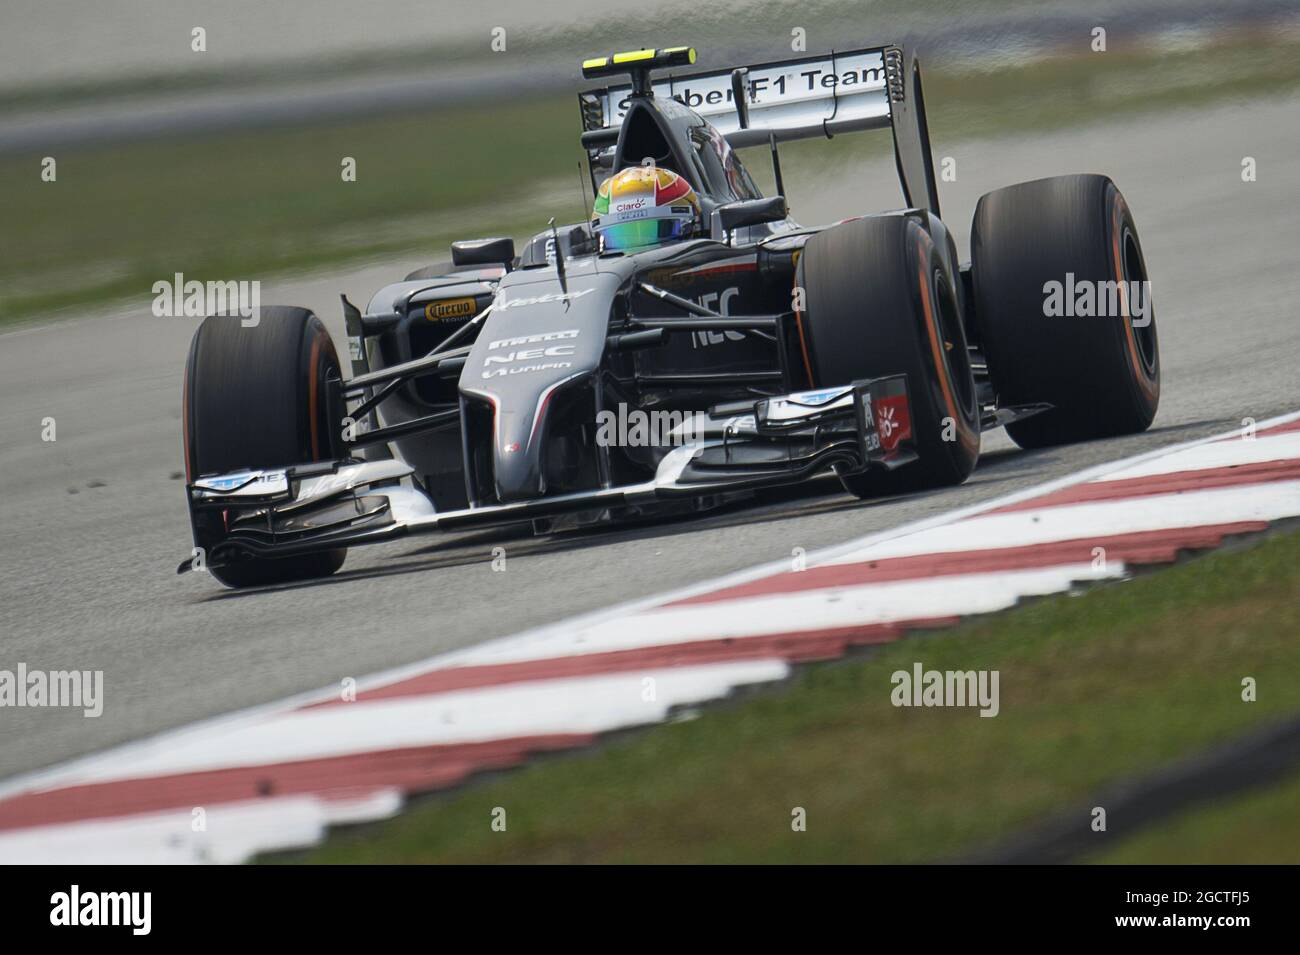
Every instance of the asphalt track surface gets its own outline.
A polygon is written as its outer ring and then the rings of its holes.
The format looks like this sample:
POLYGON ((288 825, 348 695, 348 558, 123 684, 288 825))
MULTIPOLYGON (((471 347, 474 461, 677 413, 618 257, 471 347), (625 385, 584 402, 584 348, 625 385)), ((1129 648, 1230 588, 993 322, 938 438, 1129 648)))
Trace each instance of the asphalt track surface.
MULTIPOLYGON (((985 436, 985 456, 971 481, 959 488, 885 501, 857 502, 830 484, 690 520, 543 539, 512 530, 422 538, 352 552, 342 573, 326 582, 239 593, 224 590, 206 575, 174 575, 190 544, 182 488, 179 419, 182 366, 195 319, 152 317, 147 294, 133 310, 0 333, 0 668, 104 670, 106 704, 98 720, 67 709, 0 709, 0 777, 199 719, 410 662, 583 612, 862 535, 1029 486, 1104 461, 1220 431, 1300 407, 1300 336, 1294 305, 1300 292, 1300 168, 1294 161, 1299 98, 1224 106, 1100 123, 1067 132, 948 145, 936 136, 935 155, 957 158, 958 180, 941 186, 945 214, 963 250, 975 201, 987 189, 1046 175, 1090 170, 1112 174, 1134 209, 1152 274, 1165 388, 1155 427, 1144 435, 1030 453, 1015 450, 1001 433, 985 436), (1242 156, 1258 160, 1258 181, 1241 182, 1242 156), (57 419, 57 441, 41 442, 42 418, 57 419), (506 572, 492 572, 491 550, 506 547, 506 572)), ((789 176, 795 217, 811 223, 898 204, 892 160, 873 161, 822 172, 812 189, 789 176)), ((343 274, 263 282, 263 302, 308 305, 325 317, 341 344, 338 291, 358 300, 414 263, 398 262, 343 274)))

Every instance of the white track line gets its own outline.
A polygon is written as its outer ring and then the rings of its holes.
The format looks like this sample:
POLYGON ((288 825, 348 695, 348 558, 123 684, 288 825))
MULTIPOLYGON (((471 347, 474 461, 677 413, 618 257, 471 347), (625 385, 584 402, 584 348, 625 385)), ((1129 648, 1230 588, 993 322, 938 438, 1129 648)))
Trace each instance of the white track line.
POLYGON ((321 799, 310 795, 269 798, 221 804, 213 807, 185 807, 172 811, 58 824, 0 832, 0 859, 6 864, 236 864, 260 852, 292 849, 319 842, 328 826, 378 821, 396 815, 404 804, 404 796, 395 789, 382 789, 351 799, 321 799), (195 808, 204 810, 203 828, 195 831, 195 808))
POLYGON ((1100 481, 1121 480, 1179 472, 1234 466, 1278 460, 1300 458, 1300 433, 1286 433, 1278 435, 1201 444, 1160 458, 1113 471, 1096 480, 1100 481))
POLYGON ((191 807, 179 811, 39 827, 0 833, 0 858, 7 864, 136 864, 237 863, 258 852, 292 848, 318 842, 330 821, 321 801, 308 795, 234 803, 204 809, 204 831, 194 832, 191 807))
POLYGON ((991 612, 1013 606, 1020 598, 1067 590, 1073 582, 1123 576, 1123 566, 1111 560, 1102 571, 1088 562, 1040 569, 958 575, 773 594, 650 610, 507 647, 486 647, 459 660, 463 664, 497 664, 677 644, 709 639, 753 637, 991 612))
POLYGON ((607 675, 558 679, 292 711, 239 728, 216 728, 181 745, 98 767, 63 781, 64 785, 320 759, 391 749, 488 741, 541 735, 595 733, 665 721, 672 708, 725 696, 734 686, 782 680, 789 674, 789 665, 781 659, 760 660, 655 669, 607 675), (647 679, 653 680, 653 698, 647 700, 647 679))
POLYGON ((1300 481, 1240 485, 1226 488, 1068 505, 984 515, 862 548, 811 566, 849 564, 882 558, 1025 546, 1075 539, 1248 521, 1274 521, 1300 514, 1300 481))

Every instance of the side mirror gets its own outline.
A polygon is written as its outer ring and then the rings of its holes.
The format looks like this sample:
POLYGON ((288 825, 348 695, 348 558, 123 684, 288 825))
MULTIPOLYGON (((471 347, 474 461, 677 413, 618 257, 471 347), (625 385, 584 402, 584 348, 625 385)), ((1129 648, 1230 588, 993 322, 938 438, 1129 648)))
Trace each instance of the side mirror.
POLYGON ((581 226, 574 226, 567 234, 568 255, 577 256, 597 254, 601 248, 597 235, 581 226))
POLYGON ((784 196, 779 195, 766 198, 733 202, 718 207, 716 212, 723 233, 729 233, 737 228, 783 220, 788 216, 788 210, 784 196))
POLYGON ((516 253, 513 239, 508 237, 458 241, 451 243, 452 261, 455 266, 501 264, 509 271, 514 261, 516 253))

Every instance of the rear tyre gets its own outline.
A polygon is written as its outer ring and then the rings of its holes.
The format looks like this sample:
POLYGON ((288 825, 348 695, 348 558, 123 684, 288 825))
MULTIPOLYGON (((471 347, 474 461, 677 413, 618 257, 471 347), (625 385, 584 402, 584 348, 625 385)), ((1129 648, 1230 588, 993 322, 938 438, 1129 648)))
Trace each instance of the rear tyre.
MULTIPOLYGON (((187 482, 202 475, 233 472, 246 468, 274 468, 341 457, 341 432, 325 388, 329 376, 339 377, 339 363, 329 332, 312 312, 297 307, 261 307, 258 325, 245 327, 237 316, 208 316, 193 337, 185 374, 183 424, 187 482)), ((274 559, 256 558, 209 569, 214 577, 227 586, 238 588, 329 576, 343 565, 346 548, 321 553, 274 559)))
POLYGON ((918 460, 891 472, 872 469, 860 474, 840 474, 844 488, 860 498, 963 483, 974 468, 980 448, 978 404, 957 295, 957 283, 928 233, 913 216, 866 217, 839 225, 810 238, 800 258, 795 284, 803 289, 806 309, 796 313, 809 377, 818 388, 842 385, 861 379, 906 373, 918 460))
POLYGON ((1109 178, 1099 175, 1071 175, 1018 184, 986 194, 977 205, 972 232, 972 259, 975 317, 1000 405, 1050 402, 1052 409, 1006 427, 1009 434, 1020 447, 1035 448, 1144 431, 1153 420, 1160 398, 1160 370, 1154 313, 1143 285, 1146 316, 1133 316, 1137 303, 1124 294, 1115 294, 1113 315, 1065 318, 1058 313, 1080 301, 1070 291, 1092 285, 1094 312, 1104 299, 1112 310, 1106 283, 1147 282, 1147 272, 1133 217, 1122 195, 1109 178), (1059 283, 1060 295, 1052 301, 1050 283, 1059 283))

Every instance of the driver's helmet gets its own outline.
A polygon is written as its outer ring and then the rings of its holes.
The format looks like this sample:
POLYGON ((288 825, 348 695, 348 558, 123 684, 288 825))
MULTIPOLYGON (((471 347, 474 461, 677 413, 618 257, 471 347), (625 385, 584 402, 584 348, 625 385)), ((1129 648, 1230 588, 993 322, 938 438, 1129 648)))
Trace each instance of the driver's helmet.
POLYGON ((604 238, 604 249, 614 251, 640 250, 688 238, 700 233, 702 220, 700 201, 686 178, 669 170, 646 165, 625 168, 605 180, 600 187, 594 204, 592 230, 604 238))

